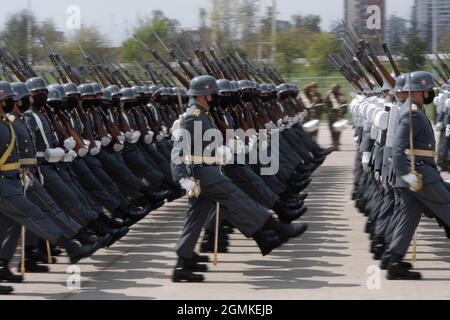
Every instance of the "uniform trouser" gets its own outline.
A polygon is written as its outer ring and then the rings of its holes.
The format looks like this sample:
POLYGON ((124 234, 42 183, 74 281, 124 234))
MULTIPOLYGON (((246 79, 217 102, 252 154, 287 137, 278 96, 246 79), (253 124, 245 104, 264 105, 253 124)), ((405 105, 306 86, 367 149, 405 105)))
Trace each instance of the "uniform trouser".
POLYGON ((78 182, 82 185, 83 189, 91 196, 93 200, 97 202, 111 212, 113 212, 117 210, 121 204, 121 202, 115 195, 111 194, 99 180, 97 176, 103 174, 101 168, 95 168, 96 173, 94 176, 94 168, 88 167, 88 161, 84 159, 78 158, 72 163, 72 167, 77 177, 78 182))
POLYGON ((134 193, 140 193, 145 187, 143 181, 136 176, 128 167, 125 163, 121 154, 117 152, 106 150, 102 150, 97 156, 98 160, 102 163, 104 169, 108 174, 119 186, 122 191, 123 192, 127 191, 126 195, 134 193))
POLYGON ((161 140, 163 141, 156 141, 155 144, 159 152, 163 155, 166 160, 170 162, 171 160, 171 153, 173 148, 173 144, 170 140, 166 139, 161 140))
POLYGON ((224 167, 224 174, 238 187, 254 200, 266 208, 270 209, 274 207, 279 200, 279 196, 272 191, 266 184, 263 179, 256 175, 253 170, 247 166, 243 165, 229 165, 224 167))
POLYGON ((271 216, 267 210, 252 200, 229 180, 224 177, 223 181, 206 187, 202 189, 202 194, 199 198, 189 199, 190 207, 187 213, 187 217, 186 222, 176 248, 178 256, 191 259, 202 229, 211 213, 216 207, 215 203, 219 202, 223 206, 227 208, 225 218, 243 233, 247 237, 253 236, 257 231, 262 229, 271 216))
POLYGON ((302 127, 298 124, 296 125, 295 125, 291 128, 302 141, 304 145, 304 149, 305 148, 310 152, 314 154, 319 148, 320 150, 320 147, 312 138, 308 133, 304 131, 302 127))
POLYGON ((307 164, 311 163, 313 159, 300 136, 299 136, 293 131, 289 129, 290 130, 287 130, 283 131, 282 136, 283 137, 293 146, 295 151, 299 156, 303 162, 307 164))
MULTIPOLYGON (((25 197, 35 205, 60 228, 66 237, 70 239, 81 229, 81 226, 68 215, 62 211, 49 195, 40 182, 40 181, 35 178, 32 185, 28 189, 25 197)), ((15 251, 21 232, 21 225, 13 221, 5 226, 6 232, 0 227, 0 258, 10 261, 15 251)), ((36 246, 38 243, 38 237, 33 233, 27 230, 26 237, 26 245, 36 246)))
POLYGON ((384 186, 384 192, 382 200, 382 205, 378 217, 376 221, 375 230, 375 236, 380 237, 384 239, 386 238, 386 233, 390 219, 393 216, 395 207, 395 202, 394 189, 389 185, 384 186))
POLYGON ((154 168, 148 163, 135 144, 126 143, 124 150, 122 154, 126 164, 136 176, 146 179, 150 185, 149 187, 155 192, 160 192, 164 182, 164 176, 154 168))
POLYGON ((440 134, 439 142, 438 147, 438 157, 439 161, 446 162, 448 162, 450 159, 448 154, 449 152, 449 141, 450 139, 446 137, 446 130, 442 130, 440 134))
MULTIPOLYGON (((45 239, 53 244, 64 235, 64 232, 40 209, 24 196, 21 182, 16 178, 1 178, 0 181, 0 228, 7 231, 14 227, 14 222, 24 226, 29 230, 39 237, 45 239)), ((1 231, 0 234, 4 235, 1 231)))
POLYGON ((400 216, 401 198, 401 190, 397 188, 393 188, 394 194, 394 211, 392 215, 389 220, 386 230, 385 237, 385 242, 388 246, 392 241, 396 225, 398 220, 400 216))
MULTIPOLYGON (((121 205, 128 204, 128 200, 126 198, 120 190, 118 186, 106 171, 103 166, 99 159, 96 157, 91 156, 87 156, 84 160, 86 164, 101 184, 112 197, 116 199, 116 204, 117 202, 121 205)), ((106 208, 108 207, 104 205, 106 208)))
POLYGON ((60 168, 59 173, 64 182, 72 189, 74 193, 77 197, 80 202, 84 204, 87 208, 93 211, 95 218, 95 220, 102 211, 103 213, 103 207, 98 203, 93 200, 86 192, 76 178, 76 176, 71 167, 71 164, 59 164, 60 168))
POLYGON ((422 214, 429 211, 437 218, 450 227, 450 185, 442 181, 431 184, 426 184, 420 192, 414 193, 406 189, 401 189, 401 199, 400 216, 397 223, 389 249, 390 252, 403 256, 405 255, 410 245, 415 232, 419 224, 422 214))
POLYGON ((168 161, 165 157, 159 150, 155 144, 151 144, 149 145, 141 145, 141 147, 145 153, 150 158, 152 162, 159 170, 164 176, 166 181, 173 185, 176 183, 173 180, 173 178, 171 170, 170 159, 168 161))
POLYGON ((333 125, 340 120, 337 118, 330 118, 329 125, 330 132, 332 137, 333 144, 336 146, 340 146, 341 132, 337 132, 333 129, 333 125))
POLYGON ((63 180, 58 173, 58 170, 55 165, 42 165, 40 168, 41 172, 44 177, 44 187, 47 191, 49 195, 53 198, 60 208, 70 215, 76 222, 83 226, 87 226, 90 221, 96 218, 96 216, 92 209, 85 206, 84 203, 80 202, 75 193, 63 180))
MULTIPOLYGON (((21 234, 21 225, 13 220, 7 217, 0 213, 0 259, 8 262, 12 260, 14 254, 21 234)), ((28 239, 28 235, 27 235, 26 239, 28 239)), ((28 234, 31 232, 26 232, 28 234)))
POLYGON ((288 189, 287 185, 283 182, 276 176, 264 175, 260 175, 261 178, 265 183, 275 194, 280 195, 288 191, 288 189))

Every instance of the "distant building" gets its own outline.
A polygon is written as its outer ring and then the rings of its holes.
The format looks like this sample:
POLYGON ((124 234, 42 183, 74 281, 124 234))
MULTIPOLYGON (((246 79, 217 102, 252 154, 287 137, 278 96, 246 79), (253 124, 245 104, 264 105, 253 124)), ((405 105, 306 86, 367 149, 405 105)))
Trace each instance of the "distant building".
POLYGON ((439 42, 450 30, 450 0, 415 0, 412 19, 413 27, 420 37, 429 43, 429 50, 437 50, 439 42))
POLYGON ((277 31, 280 32, 290 29, 292 26, 291 22, 289 21, 282 20, 278 20, 276 21, 277 27, 277 31))
POLYGON ((385 31, 386 20, 385 16, 386 10, 385 0, 344 0, 344 15, 347 25, 353 28, 354 25, 360 33, 364 35, 373 35, 376 31, 368 28, 368 18, 372 15, 369 9, 372 6, 378 6, 380 14, 380 28, 378 32, 383 35, 385 31))

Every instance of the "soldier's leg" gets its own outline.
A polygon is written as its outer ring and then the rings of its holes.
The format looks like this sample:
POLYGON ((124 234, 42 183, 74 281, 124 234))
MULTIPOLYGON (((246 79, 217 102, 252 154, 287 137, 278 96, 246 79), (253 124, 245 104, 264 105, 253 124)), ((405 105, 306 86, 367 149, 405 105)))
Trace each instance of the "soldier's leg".
POLYGON ((21 233, 21 225, 13 220, 7 217, 6 215, 0 214, 0 260, 6 261, 9 263, 12 259, 16 250, 21 233))
POLYGON ((235 165, 231 165, 229 166, 225 166, 224 171, 225 175, 232 180, 235 185, 237 186, 253 199, 259 203, 266 208, 270 209, 274 207, 276 203, 280 200, 279 196, 274 193, 270 188, 268 188, 264 181, 249 168, 245 166, 235 165))
POLYGON ((400 257, 405 257, 419 223, 425 207, 409 191, 402 189, 400 192, 401 201, 395 227, 389 247, 387 252, 392 253, 400 257))
POLYGON ((194 251, 201 234, 202 229, 209 215, 214 208, 213 203, 209 200, 202 196, 199 198, 194 198, 189 200, 190 207, 186 214, 186 220, 180 237, 176 248, 176 252, 178 256, 186 259, 192 259, 194 251))
POLYGON ((124 194, 134 194, 142 192, 145 187, 145 185, 142 180, 132 173, 130 169, 126 165, 121 154, 116 152, 114 154, 104 150, 97 156, 101 163, 102 163, 103 167, 108 174, 119 186, 122 192, 129 191, 124 194))
POLYGON ((77 158, 73 163, 72 166, 77 176, 79 182, 82 186, 85 192, 86 192, 97 202, 111 212, 115 212, 121 204, 120 200, 115 197, 107 191, 88 166, 84 159, 77 158))
POLYGON ((85 204, 79 201, 75 193, 61 178, 56 170, 53 166, 41 166, 41 171, 44 177, 44 187, 51 197, 53 198, 60 208, 70 215, 76 222, 84 227, 88 225, 90 221, 95 219, 96 215, 93 214, 92 209, 85 206, 85 204))
POLYGON ((126 164, 136 176, 146 179, 150 185, 149 187, 155 192, 161 191, 164 183, 164 177, 161 173, 156 170, 148 163, 145 160, 135 145, 126 144, 125 148, 122 154, 126 164))
MULTIPOLYGON (((64 235, 64 232, 48 217, 36 206, 33 203, 23 196, 21 187, 17 181, 13 183, 8 183, 10 189, 8 193, 2 195, 2 201, 0 201, 0 212, 5 215, 10 219, 24 226, 29 230, 38 236, 51 242, 54 243, 64 235)), ((2 185, 4 186, 7 184, 2 181, 2 185)))
POLYGON ((119 205, 125 206, 129 204, 128 200, 120 190, 118 186, 106 171, 101 163, 97 157, 89 157, 85 159, 86 166, 87 165, 93 174, 98 180, 106 191, 114 198, 121 204, 119 205))
POLYGON ((77 234, 82 227, 69 215, 62 211, 55 202, 50 196, 39 181, 35 179, 32 186, 27 190, 26 197, 34 204, 38 207, 54 222, 64 231, 65 236, 70 239, 77 234))
POLYGON ((421 191, 415 194, 414 194, 417 198, 424 206, 428 208, 431 213, 435 216, 439 218, 439 220, 446 224, 446 226, 450 226, 450 186, 442 181, 437 183, 425 185, 421 191))

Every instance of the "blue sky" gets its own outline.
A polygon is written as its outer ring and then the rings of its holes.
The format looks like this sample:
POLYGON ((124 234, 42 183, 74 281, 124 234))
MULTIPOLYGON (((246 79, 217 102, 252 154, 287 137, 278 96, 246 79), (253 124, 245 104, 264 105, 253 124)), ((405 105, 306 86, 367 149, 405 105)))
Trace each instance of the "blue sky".
MULTIPOLYGON (((129 35, 139 16, 144 16, 153 10, 158 9, 164 11, 167 16, 179 20, 184 28, 196 28, 198 24, 198 8, 210 8, 211 0, 130 0, 24 0, 8 1, 8 5, 3 5, 0 14, 0 21, 4 21, 7 16, 19 10, 27 7, 27 2, 31 1, 33 10, 40 20, 52 17, 61 31, 66 31, 66 22, 68 17, 66 10, 71 5, 78 5, 81 9, 83 24, 96 26, 116 45, 129 35)), ((318 1, 304 0, 278 0, 279 19, 289 19, 292 14, 319 14, 322 18, 322 25, 323 29, 329 29, 333 22, 343 18, 343 0, 322 0, 318 1)), ((405 18, 409 18, 413 0, 388 0, 388 15, 394 13, 405 18)), ((261 0, 261 9, 271 5, 272 0, 261 0)))

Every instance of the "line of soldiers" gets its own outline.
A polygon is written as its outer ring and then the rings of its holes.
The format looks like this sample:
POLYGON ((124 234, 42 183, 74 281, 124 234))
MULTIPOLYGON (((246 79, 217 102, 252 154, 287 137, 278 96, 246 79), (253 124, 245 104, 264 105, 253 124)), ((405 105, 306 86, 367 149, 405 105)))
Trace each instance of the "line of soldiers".
POLYGON ((315 141, 317 141, 319 130, 318 125, 324 113, 328 114, 329 129, 332 139, 332 143, 335 151, 340 151, 342 130, 346 128, 345 123, 341 122, 347 113, 347 99, 344 94, 341 93, 341 86, 338 84, 334 84, 326 95, 325 99, 323 99, 318 89, 318 84, 314 82, 306 86, 299 95, 299 97, 306 108, 308 114, 305 120, 304 128, 310 133, 315 141))
POLYGON ((372 90, 365 90, 355 97, 350 106, 355 130, 355 142, 358 148, 355 171, 355 186, 353 196, 357 207, 367 218, 366 232, 370 234, 371 248, 375 260, 381 260, 381 268, 387 271, 387 279, 392 280, 418 280, 422 278, 421 273, 413 271, 413 265, 403 260, 415 236, 422 215, 435 219, 440 226, 445 229, 446 236, 450 239, 450 185, 442 179, 436 161, 436 141, 433 127, 426 115, 424 106, 432 103, 436 96, 434 88, 436 82, 430 72, 418 71, 398 76, 393 89, 386 83, 384 87, 372 90))
MULTIPOLYGON (((177 117, 168 113, 163 116, 158 108, 147 106, 152 98, 155 105, 164 106, 172 102, 174 94, 171 89, 140 87, 120 89, 116 86, 104 88, 95 83, 77 86, 71 83, 48 85, 43 78, 32 78, 23 83, 0 82, 0 256, 0 280, 15 283, 23 282, 23 277, 12 273, 9 266, 21 234, 25 233, 22 226, 26 229, 25 241, 22 245, 24 258, 18 268, 23 272, 36 273, 49 272, 48 267, 42 263, 54 263, 62 248, 66 251, 72 264, 95 253, 100 248, 109 247, 128 233, 129 228, 165 203, 182 197, 185 193, 172 179, 170 164, 171 140, 167 129, 151 131, 148 122, 154 119, 162 126, 169 123, 162 120, 166 116, 177 117), (145 122, 145 128, 137 121, 145 122)), ((13 289, 9 287, 0 287, 0 293, 9 293, 13 289)))
POLYGON ((236 82, 223 79, 217 80, 211 76, 199 76, 191 80, 188 94, 190 98, 188 109, 179 119, 174 127, 183 134, 174 134, 175 143, 172 154, 172 169, 174 178, 190 196, 190 208, 187 214, 187 219, 176 249, 178 261, 172 277, 173 282, 203 282, 205 277, 201 273, 209 270, 204 263, 209 261, 208 257, 201 256, 194 251, 202 230, 206 230, 202 250, 206 247, 221 252, 227 252, 229 226, 236 228, 245 236, 254 240, 264 257, 293 238, 301 236, 309 227, 305 224, 291 224, 306 214, 307 208, 303 205, 307 195, 301 193, 311 182, 311 175, 334 149, 322 149, 302 127, 306 113, 296 86, 282 84, 277 87, 272 84, 259 84, 246 80, 236 82), (276 174, 264 174, 263 169, 271 164, 260 161, 239 163, 234 159, 250 154, 254 148, 264 148, 277 157, 280 164, 276 174), (258 129, 243 139, 234 135, 227 141, 227 129, 258 129), (211 141, 204 138, 212 129, 221 139, 210 156, 205 156, 211 146, 211 141), (263 139, 263 129, 269 130, 270 134, 279 133, 279 143, 263 139), (218 247, 214 247, 216 230, 219 230, 218 247), (252 117, 250 111, 258 114, 252 117), (196 148, 195 142, 201 142, 196 148))
MULTIPOLYGON (((49 272, 47 264, 55 262, 64 249, 73 264, 92 255, 99 249, 111 246, 129 232, 129 228, 165 203, 195 192, 185 227, 177 247, 178 261, 173 277, 173 281, 202 281, 204 277, 194 272, 205 272, 207 267, 198 263, 209 261, 208 257, 193 253, 202 229, 206 231, 201 247, 202 253, 215 251, 215 202, 221 204, 219 252, 227 252, 228 235, 236 227, 245 235, 254 239, 264 255, 306 231, 307 224, 290 224, 308 211, 304 204, 307 194, 301 193, 311 182, 310 176, 333 150, 320 148, 301 127, 305 114, 297 87, 289 84, 260 84, 247 80, 238 81, 216 80, 208 75, 192 79, 188 95, 183 89, 140 86, 122 89, 114 85, 104 88, 96 83, 76 85, 72 83, 48 85, 43 78, 36 77, 17 83, 0 82, 0 280, 15 283, 23 282, 23 276, 11 273, 9 266, 21 235, 25 239, 19 270, 32 273, 49 272), (272 150, 280 155, 280 171, 274 175, 260 175, 261 168, 271 164, 237 165, 223 163, 222 170, 199 155, 200 162, 176 165, 170 161, 179 150, 170 139, 174 128, 189 128, 197 121, 203 122, 204 128, 265 129, 280 132, 280 150, 272 150), (276 212, 278 220, 274 219, 271 212, 276 212)), ((242 144, 241 152, 258 146, 258 137, 248 137, 242 144)), ((13 291, 12 287, 0 286, 0 293, 7 294, 13 291)), ((225 150, 221 158, 227 157, 229 150, 225 150)), ((235 155, 239 148, 236 143, 235 155)))

